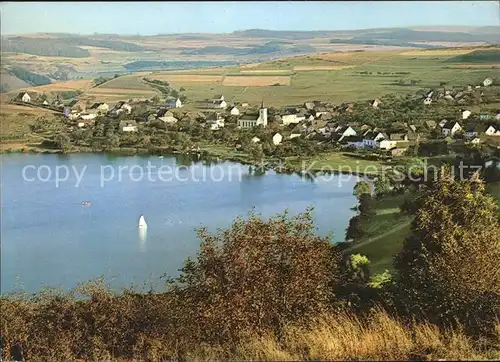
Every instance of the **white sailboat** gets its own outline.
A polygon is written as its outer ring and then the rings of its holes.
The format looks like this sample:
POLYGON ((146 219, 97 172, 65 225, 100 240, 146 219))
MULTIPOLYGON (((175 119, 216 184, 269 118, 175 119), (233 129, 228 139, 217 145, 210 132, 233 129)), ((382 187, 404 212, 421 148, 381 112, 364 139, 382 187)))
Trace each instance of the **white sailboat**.
POLYGON ((141 228, 147 228, 147 224, 143 215, 141 215, 139 219, 138 227, 141 228))

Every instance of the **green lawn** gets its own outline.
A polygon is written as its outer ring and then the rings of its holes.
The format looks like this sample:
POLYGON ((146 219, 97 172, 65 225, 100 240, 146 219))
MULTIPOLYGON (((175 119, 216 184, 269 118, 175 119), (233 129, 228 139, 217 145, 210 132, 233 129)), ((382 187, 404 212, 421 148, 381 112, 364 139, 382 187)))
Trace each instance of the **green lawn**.
POLYGON ((387 196, 376 202, 376 208, 377 214, 371 219, 369 225, 365 228, 366 236, 346 251, 354 253, 359 253, 367 256, 371 263, 371 270, 373 274, 381 273, 386 269, 392 270, 392 257, 401 250, 405 238, 409 235, 412 216, 401 214, 399 211, 399 207, 403 200, 403 196, 398 195, 396 196, 387 196))

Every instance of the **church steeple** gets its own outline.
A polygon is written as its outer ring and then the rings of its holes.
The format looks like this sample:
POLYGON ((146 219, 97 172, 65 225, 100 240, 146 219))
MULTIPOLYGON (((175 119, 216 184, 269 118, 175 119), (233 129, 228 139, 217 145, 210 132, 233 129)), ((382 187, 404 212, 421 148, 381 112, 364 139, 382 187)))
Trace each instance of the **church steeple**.
POLYGON ((262 100, 260 109, 264 109, 265 107, 264 108, 264 104, 263 100, 262 100))

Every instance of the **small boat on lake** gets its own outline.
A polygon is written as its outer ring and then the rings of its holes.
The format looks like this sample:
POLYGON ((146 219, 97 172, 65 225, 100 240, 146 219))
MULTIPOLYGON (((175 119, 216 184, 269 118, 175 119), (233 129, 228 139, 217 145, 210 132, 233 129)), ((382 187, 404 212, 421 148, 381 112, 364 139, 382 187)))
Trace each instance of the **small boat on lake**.
POLYGON ((85 206, 89 206, 92 204, 88 201, 83 201, 82 200, 81 205, 85 206))
POLYGON ((139 219, 138 227, 141 228, 147 228, 147 224, 143 215, 141 215, 139 219))

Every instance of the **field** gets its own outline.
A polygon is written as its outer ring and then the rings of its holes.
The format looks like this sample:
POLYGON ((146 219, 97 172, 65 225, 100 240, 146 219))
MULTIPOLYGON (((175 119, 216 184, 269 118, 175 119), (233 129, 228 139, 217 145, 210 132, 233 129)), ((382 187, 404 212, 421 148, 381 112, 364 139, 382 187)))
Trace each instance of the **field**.
POLYGON ((210 75, 202 74, 204 75, 192 74, 154 74, 151 76, 147 78, 163 81, 173 82, 171 84, 197 83, 205 83, 209 84, 216 83, 222 83, 222 75, 210 75))
POLYGON ((295 66, 293 69, 296 71, 303 71, 314 70, 318 71, 325 70, 337 70, 353 68, 355 66, 353 65, 335 65, 331 66, 327 65, 313 65, 311 66, 303 65, 301 66, 295 66))
POLYGON ((259 87, 263 86, 284 85, 290 85, 290 76, 226 76, 222 82, 223 86, 230 86, 259 87))
POLYGON ((30 92, 44 93, 47 92, 49 93, 54 92, 54 93, 68 91, 77 90, 84 91, 89 90, 92 86, 92 80, 72 80, 74 81, 60 82, 41 86, 26 88, 24 89, 30 92))
POLYGON ((122 76, 104 83, 102 85, 90 89, 80 96, 80 100, 90 100, 114 102, 122 100, 128 100, 132 98, 151 98, 159 93, 158 91, 151 87, 142 80, 142 75, 134 75, 130 76, 122 76))
POLYGON ((34 91, 53 92, 74 89, 84 90, 81 100, 99 100, 112 102, 134 98, 151 98, 159 92, 142 81, 142 77, 167 81, 177 89, 184 88, 187 99, 184 106, 188 109, 194 108, 197 101, 208 98, 215 93, 222 93, 228 102, 247 102, 251 104, 257 104, 264 100, 267 105, 277 107, 301 103, 312 100, 319 100, 337 103, 375 98, 390 93, 413 93, 422 88, 438 87, 442 81, 455 85, 477 84, 489 76, 495 76, 493 67, 500 64, 468 64, 450 61, 455 57, 473 52, 478 48, 470 48, 419 50, 402 49, 390 51, 360 51, 336 53, 316 53, 236 66, 188 70, 143 72, 119 77, 94 88, 88 88, 89 81, 84 80, 53 84, 29 89, 34 91), (403 86, 398 84, 398 80, 417 80, 416 84, 403 86))
POLYGON ((404 50, 384 52, 319 53, 310 55, 284 58, 267 62, 255 63, 232 67, 185 71, 165 72, 155 72, 150 77, 154 79, 167 80, 177 87, 184 87, 188 108, 197 101, 209 97, 214 93, 222 93, 228 102, 247 102, 258 105, 263 98, 267 105, 277 107, 304 102, 310 100, 321 100, 336 103, 374 98, 389 93, 412 93, 422 88, 439 87, 442 81, 455 85, 477 84, 489 76, 494 76, 490 68, 453 69, 457 64, 446 61, 458 54, 472 52, 474 48, 461 49, 424 51, 410 51, 404 50), (418 80, 418 84, 402 86, 396 83, 402 79, 408 81, 412 79, 418 80), (287 86, 273 86, 276 82, 287 86))

